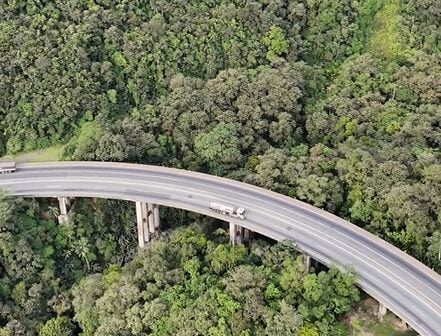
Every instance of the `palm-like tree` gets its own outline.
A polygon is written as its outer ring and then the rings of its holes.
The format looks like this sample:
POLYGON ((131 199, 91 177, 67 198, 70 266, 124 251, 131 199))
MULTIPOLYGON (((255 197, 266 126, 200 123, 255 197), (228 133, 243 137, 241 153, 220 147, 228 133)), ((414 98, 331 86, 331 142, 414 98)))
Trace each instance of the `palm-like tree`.
POLYGON ((73 243, 73 248, 75 252, 80 258, 85 260, 87 267, 88 271, 90 268, 90 264, 87 255, 89 252, 89 244, 86 238, 85 237, 81 237, 79 240, 73 243))
POLYGON ((55 219, 57 218, 60 212, 58 207, 50 206, 49 206, 47 211, 49 215, 50 216, 55 219))

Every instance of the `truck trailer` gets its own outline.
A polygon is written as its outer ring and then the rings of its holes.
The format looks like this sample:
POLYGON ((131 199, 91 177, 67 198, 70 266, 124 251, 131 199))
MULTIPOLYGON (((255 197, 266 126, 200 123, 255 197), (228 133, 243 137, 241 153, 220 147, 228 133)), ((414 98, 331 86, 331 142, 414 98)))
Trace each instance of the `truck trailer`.
POLYGON ((240 207, 235 207, 231 205, 227 205, 215 202, 211 202, 209 208, 215 212, 218 213, 230 216, 230 217, 237 218, 244 220, 246 217, 246 212, 244 208, 240 207))
POLYGON ((15 172, 16 168, 16 163, 12 161, 1 161, 0 164, 0 174, 9 174, 15 172))

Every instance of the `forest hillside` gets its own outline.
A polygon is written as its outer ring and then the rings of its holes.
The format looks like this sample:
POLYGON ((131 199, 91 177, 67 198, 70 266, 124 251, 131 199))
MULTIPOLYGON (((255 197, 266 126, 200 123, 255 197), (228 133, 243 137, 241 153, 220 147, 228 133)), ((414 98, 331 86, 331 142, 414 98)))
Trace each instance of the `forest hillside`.
POLYGON ((330 211, 371 231, 440 271, 441 217, 441 3, 436 0, 290 1, 202 0, 198 1, 126 0, 13 0, 0 4, 0 152, 10 154, 64 143, 63 155, 65 159, 124 161, 156 164, 206 172, 238 179, 284 193, 330 211))
MULTIPOLYGON (((0 156, 62 145, 61 159, 138 162, 194 170, 236 179, 289 195, 336 214, 385 239, 441 273, 441 2, 436 0, 30 0, 6 0, 0 2, 0 156)), ((56 211, 52 204, 18 201, 16 206, 25 211, 19 225, 11 224, 9 200, 0 204, 0 291, 1 305, 0 326, 12 319, 18 323, 0 335, 33 335, 56 309, 41 317, 32 303, 41 304, 38 294, 50 298, 89 274, 103 272, 112 264, 119 264, 115 282, 130 276, 140 261, 133 256, 133 209, 126 203, 82 201, 75 226, 57 229, 50 219, 56 211), (54 288, 32 285, 61 278, 54 288), (59 270, 58 258, 71 259, 59 270), (37 232, 42 235, 41 241, 31 239, 37 232)), ((60 298, 53 298, 61 317, 65 312, 86 330, 100 328, 96 321, 86 326, 60 298)), ((108 286, 92 277, 81 280, 104 304, 108 286)), ((207 269, 214 292, 205 293, 226 301, 233 292, 216 292, 224 276, 207 269)), ((204 256, 184 265, 180 256, 167 272, 181 265, 190 282, 204 256)), ((192 222, 182 212, 165 211, 171 227, 192 222)), ((277 316, 261 312, 261 321, 282 322, 284 312, 277 316)), ((233 305, 218 315, 235 313, 242 309, 233 305)), ((320 329, 321 317, 304 320, 320 329)), ((137 334, 135 317, 130 330, 120 335, 137 334)), ((272 284, 269 273, 255 281, 272 284)), ((134 292, 146 284, 126 284, 134 292)), ((166 317, 172 307, 166 304, 160 310, 166 317)), ((112 306, 101 307, 97 314, 112 311, 112 306)), ((300 313, 303 299, 293 299, 300 313)), ((283 299, 282 288, 278 294, 269 301, 283 299)), ((80 298, 78 304, 96 310, 80 298)), ((181 308, 189 307, 198 303, 187 301, 181 308)), ((173 287, 175 279, 162 279, 173 287)), ((178 296, 189 294, 181 287, 178 296)), ((56 320, 60 324, 73 322, 56 320)))

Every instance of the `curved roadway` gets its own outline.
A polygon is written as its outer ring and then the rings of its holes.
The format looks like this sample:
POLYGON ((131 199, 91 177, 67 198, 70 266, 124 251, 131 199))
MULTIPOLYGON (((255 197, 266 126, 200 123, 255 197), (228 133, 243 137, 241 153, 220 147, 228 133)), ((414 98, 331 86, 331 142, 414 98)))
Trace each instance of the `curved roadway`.
POLYGON ((161 205, 184 209, 235 223, 276 240, 295 240, 299 249, 326 265, 335 264, 345 267, 350 265, 357 272, 359 285, 369 294, 384 304, 422 335, 429 336, 441 336, 441 276, 408 255, 382 240, 346 221, 331 214, 304 203, 270 191, 243 183, 204 174, 168 168, 131 164, 90 162, 57 162, 57 163, 19 164, 15 173, 0 176, 0 188, 8 190, 11 194, 26 197, 46 197, 67 196, 108 198, 135 201, 147 201, 161 205), (215 201, 238 205, 247 209, 247 217, 244 221, 211 212, 208 207, 211 201, 215 201))

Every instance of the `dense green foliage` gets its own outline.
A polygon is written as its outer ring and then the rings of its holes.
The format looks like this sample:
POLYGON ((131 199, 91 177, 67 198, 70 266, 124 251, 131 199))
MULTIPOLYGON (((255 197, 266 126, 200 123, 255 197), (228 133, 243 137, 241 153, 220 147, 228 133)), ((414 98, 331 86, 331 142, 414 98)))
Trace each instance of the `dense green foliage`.
POLYGON ((64 158, 144 162, 198 170, 243 180, 288 194, 347 218, 388 240, 440 271, 439 245, 441 202, 440 119, 441 37, 439 1, 368 0, 362 1, 276 1, 272 2, 220 1, 181 2, 177 1, 118 1, 112 7, 105 1, 17 1, 2 4, 0 31, 0 110, 4 135, 1 147, 10 153, 60 142, 66 142, 63 152, 64 158))
POLYGON ((349 310, 353 302, 358 299, 358 293, 354 286, 353 275, 340 273, 335 269, 317 274, 306 274, 301 257, 296 259, 293 251, 281 244, 271 247, 261 242, 254 242, 249 253, 243 245, 231 246, 226 239, 211 241, 201 232, 193 227, 173 232, 169 238, 154 242, 141 254, 121 269, 112 267, 102 275, 93 275, 84 279, 73 290, 73 306, 76 313, 74 317, 86 335, 272 335, 276 336, 301 334, 303 330, 310 329, 321 335, 336 335, 336 330, 345 329, 340 323, 336 323, 336 317, 349 310))
MULTIPOLYGON (((63 159, 141 162, 201 171, 245 181, 295 197, 344 217, 387 240, 441 273, 441 2, 437 0, 207 0, 189 1, 167 0, 8 0, 0 2, 0 154, 14 153, 63 143, 63 159)), ((1 243, 2 262, 0 267, 1 323, 8 321, 16 334, 27 328, 39 329, 46 320, 42 335, 70 333, 73 323, 60 317, 73 308, 48 308, 66 299, 62 297, 43 307, 38 297, 50 298, 61 293, 89 272, 101 272, 111 263, 122 264, 133 256, 132 207, 118 203, 93 203, 81 201, 72 227, 58 227, 53 223, 54 209, 49 210, 45 220, 37 219, 38 203, 13 205, 27 215, 11 219, 10 211, 1 204, 1 243), (119 206, 120 212, 106 212, 103 208, 119 206), (96 218, 85 214, 97 210, 96 218)), ((317 321, 303 312, 304 305, 276 298, 269 300, 258 325, 277 335, 281 324, 289 328, 303 327, 302 335, 315 335, 305 329, 317 321), (285 315, 299 314, 297 324, 291 325, 285 315)), ((223 264, 209 266, 199 250, 198 259, 181 266, 179 257, 167 272, 183 267, 178 276, 197 277, 201 287, 213 289, 202 293, 222 298, 230 293, 221 285, 233 270, 220 274, 223 264), (197 272, 201 266, 214 268, 206 272, 215 280, 201 280, 197 272)), ((236 297, 233 305, 219 315, 213 314, 212 335, 222 331, 221 315, 243 311, 243 303, 236 297)), ((100 300, 111 293, 99 276, 85 279, 100 300)), ((188 309, 198 309, 199 302, 181 287, 183 319, 188 309)), ((143 260, 141 256, 124 269, 108 273, 126 279, 143 260)), ((83 328, 100 328, 104 312, 97 309, 97 320, 83 324, 83 328)), ((166 319, 173 307, 161 296, 161 319, 166 319)), ((128 283, 135 292, 144 290, 139 283, 128 283)), ((133 311, 133 327, 140 325, 133 311)), ((130 302, 139 305, 139 297, 135 295, 130 302)), ((175 213, 174 221, 187 222, 175 213)), ((272 283, 265 273, 262 282, 272 283)))
MULTIPOLYGON (((33 335, 41 326, 42 321, 48 319, 55 313, 62 314, 70 309, 67 289, 87 273, 101 271, 110 263, 121 263, 130 258, 136 252, 132 237, 135 233, 132 220, 128 220, 122 216, 118 217, 118 213, 127 213, 128 204, 122 203, 101 201, 94 203, 83 201, 77 201, 75 214, 68 225, 59 226, 56 222, 56 216, 58 209, 50 205, 40 204, 36 202, 6 201, 2 195, 0 202, 0 327, 6 325, 13 335, 33 335), (94 217, 82 214, 95 212, 94 217)), ((50 330, 66 330, 71 323, 62 319, 55 319, 48 322, 47 326, 42 329, 42 335, 63 335, 50 330)), ((134 209, 130 209, 133 215, 134 209)))
POLYGON ((134 241, 126 231, 134 228, 133 218, 108 218, 124 212, 124 204, 93 203, 82 201, 75 204, 76 213, 68 224, 58 226, 53 220, 56 213, 53 207, 33 202, 9 201, 2 198, 0 204, 0 335, 47 336, 96 335, 293 335, 311 330, 312 335, 334 335, 336 331, 346 329, 339 319, 360 297, 354 284, 355 278, 351 273, 343 274, 332 268, 328 272, 306 273, 302 259, 289 244, 270 245, 261 241, 254 241, 249 249, 242 245, 231 246, 223 229, 212 235, 212 240, 200 229, 201 225, 166 233, 121 268, 125 260, 133 256, 134 241), (87 218, 81 214, 95 211, 97 215, 87 218), (13 215, 18 212, 23 213, 18 218, 13 215))

